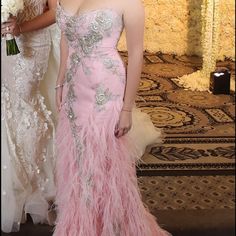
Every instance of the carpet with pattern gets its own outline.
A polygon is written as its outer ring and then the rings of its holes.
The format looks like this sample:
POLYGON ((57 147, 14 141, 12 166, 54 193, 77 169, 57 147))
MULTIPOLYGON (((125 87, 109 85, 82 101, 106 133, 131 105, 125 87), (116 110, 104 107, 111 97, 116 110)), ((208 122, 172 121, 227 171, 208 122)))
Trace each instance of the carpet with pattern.
MULTIPOLYGON (((196 174, 200 174, 204 172, 208 174, 230 174, 234 173, 235 163, 235 92, 228 95, 216 95, 206 92, 190 91, 183 88, 177 83, 176 78, 193 72, 201 68, 202 60, 198 57, 193 57, 169 55, 159 53, 155 54, 145 53, 142 77, 136 103, 139 108, 150 115, 155 126, 163 129, 166 136, 162 145, 152 145, 143 157, 144 163, 140 164, 138 173, 141 175, 166 175, 183 174, 184 171, 196 174)), ((218 68, 228 68, 231 72, 231 79, 235 79, 235 63, 230 60, 216 63, 218 68)), ((127 63, 127 55, 124 51, 121 55, 127 63)))
POLYGON ((235 184, 235 180, 233 176, 223 176, 218 176, 150 176, 152 177, 143 176, 139 178, 139 187, 142 194, 143 200, 152 212, 154 213, 159 210, 202 210, 225 209, 234 209, 235 205, 235 192, 234 188, 235 184))

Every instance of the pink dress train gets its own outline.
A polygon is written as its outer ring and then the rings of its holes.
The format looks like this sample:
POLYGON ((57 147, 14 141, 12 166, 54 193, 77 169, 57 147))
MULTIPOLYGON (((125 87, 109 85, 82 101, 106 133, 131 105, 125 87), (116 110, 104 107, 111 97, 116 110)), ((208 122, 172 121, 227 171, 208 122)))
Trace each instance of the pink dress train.
POLYGON ((122 15, 115 10, 106 8, 87 12, 75 17, 69 14, 58 4, 57 11, 57 22, 67 39, 69 47, 69 56, 67 66, 66 81, 63 91, 63 106, 59 116, 57 131, 57 190, 56 202, 58 209, 58 214, 54 236, 165 236, 170 234, 160 228, 153 217, 143 205, 137 183, 135 164, 136 151, 128 135, 118 139, 114 136, 114 131, 122 106, 126 80, 126 74, 124 65, 116 49, 116 45, 123 29, 122 15))

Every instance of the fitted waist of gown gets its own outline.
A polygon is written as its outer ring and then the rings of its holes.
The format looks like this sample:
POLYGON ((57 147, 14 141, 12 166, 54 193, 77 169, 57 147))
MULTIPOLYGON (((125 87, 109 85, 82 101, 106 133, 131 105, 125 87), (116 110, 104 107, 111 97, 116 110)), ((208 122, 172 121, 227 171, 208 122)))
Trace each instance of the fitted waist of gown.
POLYGON ((73 49, 71 50, 69 54, 71 55, 75 53, 77 53, 80 58, 80 59, 91 58, 95 58, 97 59, 105 57, 108 55, 111 55, 115 57, 120 57, 118 50, 116 46, 103 46, 93 49, 91 52, 87 53, 86 54, 82 48, 78 48, 78 51, 76 51, 73 49))

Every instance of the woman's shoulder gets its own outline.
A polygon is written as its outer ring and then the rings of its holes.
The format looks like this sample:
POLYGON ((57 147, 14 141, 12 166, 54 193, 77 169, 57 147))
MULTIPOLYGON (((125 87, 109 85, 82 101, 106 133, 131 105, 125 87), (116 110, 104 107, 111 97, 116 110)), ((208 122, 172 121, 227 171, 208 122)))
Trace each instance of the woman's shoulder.
POLYGON ((135 12, 137 13, 144 10, 144 8, 143 1, 141 0, 119 0, 119 6, 124 13, 128 12, 132 11, 131 12, 135 13, 135 12))
MULTIPOLYGON (((144 6, 142 0, 119 0, 119 6, 120 10, 123 14, 123 15, 128 17, 129 18, 135 17, 139 15, 142 16, 144 15, 144 6)), ((114 0, 116 1, 118 0, 114 0)))

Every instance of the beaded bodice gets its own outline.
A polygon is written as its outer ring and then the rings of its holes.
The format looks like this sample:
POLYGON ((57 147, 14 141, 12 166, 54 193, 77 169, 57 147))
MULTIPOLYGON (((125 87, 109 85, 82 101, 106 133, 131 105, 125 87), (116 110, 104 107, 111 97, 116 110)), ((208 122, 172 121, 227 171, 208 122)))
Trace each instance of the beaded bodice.
POLYGON ((90 10, 85 12, 78 15, 72 15, 64 10, 63 7, 58 4, 57 11, 57 22, 62 31, 65 35, 67 39, 69 47, 78 52, 79 51, 81 55, 86 56, 99 52, 96 50, 101 50, 105 48, 116 48, 121 33, 123 29, 123 23, 122 14, 115 10, 111 8, 103 8, 95 10, 90 10))

